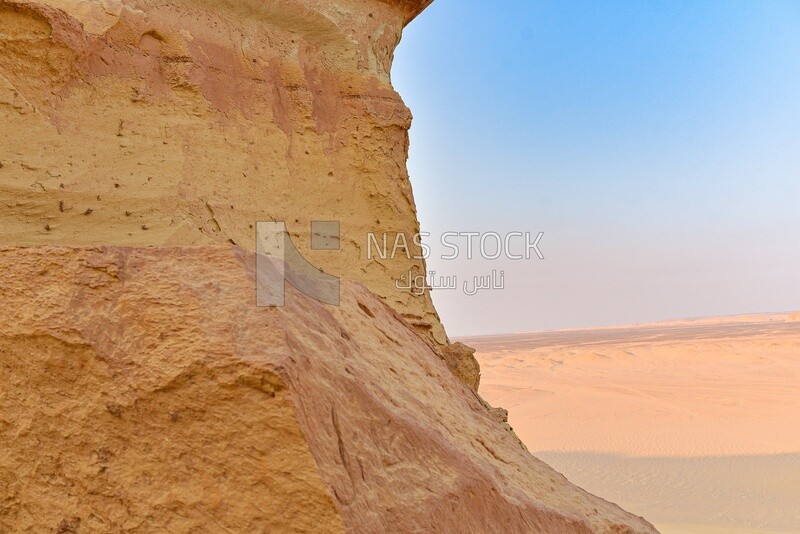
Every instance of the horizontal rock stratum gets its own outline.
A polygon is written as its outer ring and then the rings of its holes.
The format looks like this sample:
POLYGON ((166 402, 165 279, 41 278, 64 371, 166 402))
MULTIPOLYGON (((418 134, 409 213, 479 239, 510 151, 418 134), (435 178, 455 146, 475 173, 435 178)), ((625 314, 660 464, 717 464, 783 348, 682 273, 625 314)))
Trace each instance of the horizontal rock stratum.
POLYGON ((411 114, 390 84, 390 65, 404 26, 430 2, 426 0, 139 0, 0 0, 0 193, 0 243, 26 245, 40 244, 201 245, 230 242, 254 250, 256 221, 284 221, 301 253, 329 274, 363 283, 401 313, 433 344, 446 344, 446 335, 428 295, 396 290, 395 281, 405 274, 426 272, 412 237, 420 230, 406 165, 411 114), (340 251, 311 250, 311 221, 341 221, 340 251), (367 257, 369 234, 391 243, 402 233, 411 249, 392 258, 367 257))
POLYGON ((237 247, 176 248, 50 247, 0 249, 0 299, 0 532, 290 532, 654 533, 649 523, 579 489, 527 452, 512 434, 492 418, 475 393, 452 374, 441 359, 400 316, 360 284, 344 283, 341 307, 323 305, 290 289, 284 308, 255 308, 254 255, 237 247))

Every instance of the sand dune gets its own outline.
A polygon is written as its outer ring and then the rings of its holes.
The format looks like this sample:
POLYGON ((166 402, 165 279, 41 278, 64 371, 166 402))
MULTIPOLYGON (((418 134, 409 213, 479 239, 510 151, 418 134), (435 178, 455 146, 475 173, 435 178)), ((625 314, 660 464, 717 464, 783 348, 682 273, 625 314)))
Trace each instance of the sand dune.
POLYGON ((477 349, 483 372, 481 392, 491 403, 508 408, 512 426, 532 451, 582 486, 652 520, 665 534, 800 532, 800 374, 800 325, 792 316, 775 314, 669 322, 625 327, 480 337, 463 340, 477 349))

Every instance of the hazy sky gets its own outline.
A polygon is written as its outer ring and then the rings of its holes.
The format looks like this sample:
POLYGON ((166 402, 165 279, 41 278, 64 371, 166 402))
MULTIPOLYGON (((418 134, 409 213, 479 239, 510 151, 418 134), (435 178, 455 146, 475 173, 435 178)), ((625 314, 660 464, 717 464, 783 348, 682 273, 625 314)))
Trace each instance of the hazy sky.
POLYGON ((423 230, 435 244, 444 231, 546 232, 540 246, 546 260, 516 261, 442 260, 436 248, 428 266, 439 275, 459 275, 459 282, 502 269, 505 273, 505 288, 466 296, 462 290, 434 290, 434 299, 451 336, 629 323, 674 318, 800 309, 800 1, 684 1, 577 2, 520 0, 438 0, 407 28, 396 56, 392 80, 414 114, 409 167, 423 230))

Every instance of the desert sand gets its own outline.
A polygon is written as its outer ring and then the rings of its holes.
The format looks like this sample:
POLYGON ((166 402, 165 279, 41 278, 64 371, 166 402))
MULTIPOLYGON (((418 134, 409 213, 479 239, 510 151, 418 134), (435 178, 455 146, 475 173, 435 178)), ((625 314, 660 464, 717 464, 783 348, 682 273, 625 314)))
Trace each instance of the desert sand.
POLYGON ((493 404, 508 408, 510 424, 532 452, 581 486, 651 520, 664 534, 779 533, 800 532, 800 327, 795 314, 766 314, 607 328, 471 338, 462 340, 475 348, 482 367, 481 393, 493 404))

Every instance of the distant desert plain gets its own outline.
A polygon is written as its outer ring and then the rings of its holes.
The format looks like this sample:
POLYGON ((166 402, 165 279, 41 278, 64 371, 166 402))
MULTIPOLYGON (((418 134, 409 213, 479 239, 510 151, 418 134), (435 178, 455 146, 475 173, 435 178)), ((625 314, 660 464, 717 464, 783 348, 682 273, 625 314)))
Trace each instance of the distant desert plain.
POLYGON ((482 368, 481 393, 491 404, 509 409, 509 422, 530 451, 582 487, 650 520, 663 534, 800 534, 800 314, 764 314, 605 328, 462 338, 464 342, 476 348, 482 368))

